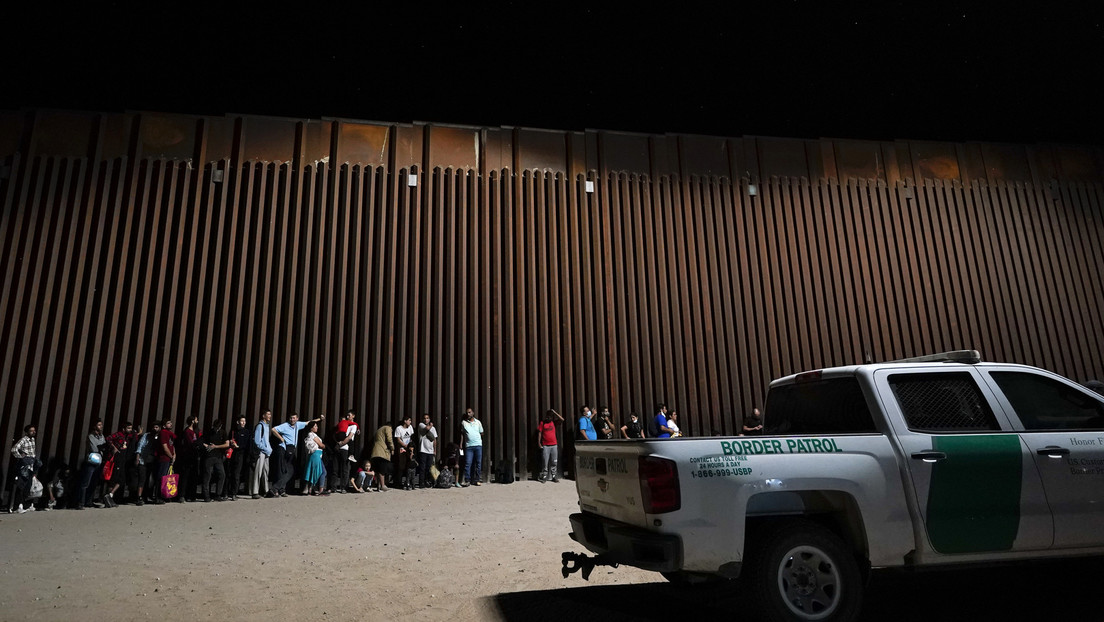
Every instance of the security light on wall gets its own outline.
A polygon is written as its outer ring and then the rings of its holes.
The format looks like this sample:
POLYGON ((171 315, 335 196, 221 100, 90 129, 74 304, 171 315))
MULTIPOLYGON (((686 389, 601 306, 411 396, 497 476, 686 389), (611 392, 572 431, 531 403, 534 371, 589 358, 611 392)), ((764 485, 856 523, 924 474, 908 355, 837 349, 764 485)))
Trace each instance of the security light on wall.
POLYGON ((416 187, 418 180, 416 174, 408 174, 407 182, 409 187, 416 187))
POLYGON ((219 183, 223 182, 224 178, 224 171, 221 169, 217 169, 212 172, 212 182, 219 183))
POLYGON ((594 182, 591 180, 586 180, 585 183, 585 192, 588 193, 592 193, 595 191, 594 186, 594 182))
POLYGON ((757 196, 758 192, 757 185, 753 183, 749 183, 748 188, 748 195, 751 196, 757 196))

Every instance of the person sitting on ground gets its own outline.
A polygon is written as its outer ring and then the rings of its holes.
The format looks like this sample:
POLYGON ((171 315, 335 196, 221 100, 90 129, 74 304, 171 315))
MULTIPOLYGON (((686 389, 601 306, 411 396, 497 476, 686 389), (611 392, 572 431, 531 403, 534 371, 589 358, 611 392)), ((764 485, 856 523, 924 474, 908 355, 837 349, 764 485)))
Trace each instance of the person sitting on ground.
POLYGON ((365 459, 362 463, 350 477, 348 484, 355 493, 372 492, 371 488, 375 475, 371 466, 371 459, 365 459))
POLYGON ((324 493, 325 473, 322 462, 322 452, 326 447, 317 433, 318 425, 316 420, 307 423, 303 430, 303 441, 305 450, 308 454, 307 465, 304 471, 302 495, 310 494, 316 496, 324 493))
POLYGON ((634 411, 630 413, 630 422, 620 428, 623 438, 627 439, 644 438, 643 428, 642 427, 637 413, 634 411))

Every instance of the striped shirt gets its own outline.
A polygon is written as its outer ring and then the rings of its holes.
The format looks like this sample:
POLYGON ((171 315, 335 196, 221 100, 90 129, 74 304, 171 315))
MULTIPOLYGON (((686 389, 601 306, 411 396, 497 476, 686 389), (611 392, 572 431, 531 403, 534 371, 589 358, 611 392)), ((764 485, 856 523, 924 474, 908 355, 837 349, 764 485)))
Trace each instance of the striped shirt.
POLYGON ((34 458, 37 456, 35 439, 29 436, 24 436, 12 447, 11 454, 16 458, 23 458, 27 457, 34 458))

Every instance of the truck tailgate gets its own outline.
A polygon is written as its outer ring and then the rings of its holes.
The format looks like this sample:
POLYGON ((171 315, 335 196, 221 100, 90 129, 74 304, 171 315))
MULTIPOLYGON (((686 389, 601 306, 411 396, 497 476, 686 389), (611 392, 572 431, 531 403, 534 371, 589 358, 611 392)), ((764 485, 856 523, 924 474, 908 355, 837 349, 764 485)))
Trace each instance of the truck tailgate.
POLYGON ((647 518, 642 504, 641 489, 638 472, 638 458, 645 450, 644 443, 633 441, 600 441, 576 444, 576 484, 580 508, 584 511, 627 524, 639 526, 647 526, 647 518))

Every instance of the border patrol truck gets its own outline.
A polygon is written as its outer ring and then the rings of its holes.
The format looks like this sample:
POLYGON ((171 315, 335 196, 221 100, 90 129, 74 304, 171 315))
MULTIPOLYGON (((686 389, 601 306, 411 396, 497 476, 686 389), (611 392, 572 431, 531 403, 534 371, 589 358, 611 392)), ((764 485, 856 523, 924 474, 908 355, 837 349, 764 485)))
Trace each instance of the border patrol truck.
POLYGON ((576 466, 579 512, 570 515, 571 538, 596 555, 563 553, 563 576, 581 570, 585 579, 596 564, 625 564, 662 573, 670 581, 685 584, 737 579, 749 587, 742 592, 765 620, 851 620, 859 614, 864 586, 871 569, 981 563, 1104 554, 1104 397, 1057 374, 1029 366, 981 362, 977 352, 970 350, 884 363, 831 368, 796 374, 771 382, 765 407, 763 436, 591 441, 577 443, 576 466))

